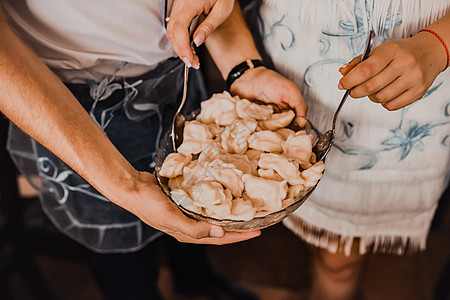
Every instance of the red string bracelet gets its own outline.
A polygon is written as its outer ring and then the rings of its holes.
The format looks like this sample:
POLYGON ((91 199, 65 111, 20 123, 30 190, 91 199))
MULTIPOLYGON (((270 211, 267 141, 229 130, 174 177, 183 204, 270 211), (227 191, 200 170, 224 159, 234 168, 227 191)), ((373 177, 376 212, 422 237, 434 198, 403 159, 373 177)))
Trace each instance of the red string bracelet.
POLYGON ((440 41, 444 48, 446 52, 447 58, 447 62, 445 67, 443 71, 445 71, 449 66, 450 60, 450 56, 448 48, 446 44, 443 39, 442 39, 440 35, 438 35, 435 31, 428 29, 423 29, 418 32, 428 32, 434 35, 440 41))

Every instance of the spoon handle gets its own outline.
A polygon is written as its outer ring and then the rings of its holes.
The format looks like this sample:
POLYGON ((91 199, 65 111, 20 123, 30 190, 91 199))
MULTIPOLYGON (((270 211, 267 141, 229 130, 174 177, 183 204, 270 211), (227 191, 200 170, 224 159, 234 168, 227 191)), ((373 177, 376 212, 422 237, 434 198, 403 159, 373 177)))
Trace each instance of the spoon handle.
MULTIPOLYGON (((338 115, 343 106, 343 105, 350 94, 352 90, 352 88, 347 90, 346 90, 340 103, 338 107, 335 112, 334 117, 333 115, 332 129, 333 135, 335 131, 335 127, 338 115)), ((373 32, 372 29, 369 33, 365 47, 360 63, 367 59, 369 55, 371 49, 373 37, 373 32)))

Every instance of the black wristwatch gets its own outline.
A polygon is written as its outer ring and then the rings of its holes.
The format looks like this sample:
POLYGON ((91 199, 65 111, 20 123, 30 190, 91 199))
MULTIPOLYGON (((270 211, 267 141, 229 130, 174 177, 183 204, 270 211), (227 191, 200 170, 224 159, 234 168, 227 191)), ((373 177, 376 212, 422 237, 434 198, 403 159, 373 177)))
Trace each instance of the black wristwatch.
POLYGON ((236 80, 244 74, 247 70, 263 66, 265 67, 265 64, 261 61, 263 60, 252 60, 248 59, 235 66, 230 72, 227 77, 226 82, 228 89, 229 90, 231 86, 234 82, 236 80))

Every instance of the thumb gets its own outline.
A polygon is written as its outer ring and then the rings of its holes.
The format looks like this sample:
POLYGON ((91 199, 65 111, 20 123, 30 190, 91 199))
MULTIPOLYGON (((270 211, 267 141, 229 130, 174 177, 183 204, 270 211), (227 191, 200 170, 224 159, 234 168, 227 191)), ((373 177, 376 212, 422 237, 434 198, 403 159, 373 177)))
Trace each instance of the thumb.
POLYGON ((196 240, 198 239, 202 239, 210 237, 215 238, 220 238, 224 236, 225 232, 223 228, 219 226, 213 225, 209 223, 201 221, 196 221, 196 220, 185 217, 182 224, 178 224, 179 231, 181 231, 188 236, 196 240))

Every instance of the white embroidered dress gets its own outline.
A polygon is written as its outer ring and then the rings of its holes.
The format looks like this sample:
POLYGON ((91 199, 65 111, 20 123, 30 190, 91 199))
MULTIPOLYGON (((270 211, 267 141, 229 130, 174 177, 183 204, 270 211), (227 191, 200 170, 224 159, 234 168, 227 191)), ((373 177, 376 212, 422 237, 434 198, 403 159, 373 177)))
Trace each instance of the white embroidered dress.
MULTIPOLYGON (((450 70, 439 75, 423 99, 398 111, 390 112, 367 99, 348 99, 340 114, 337 126, 337 141, 327 158, 325 174, 315 191, 302 207, 284 221, 285 225, 309 243, 336 252, 340 242, 348 254, 355 238, 360 238, 360 254, 370 251, 397 253, 425 248, 427 234, 440 196, 448 182, 450 155, 450 70)), ((260 12, 261 28, 265 46, 277 70, 298 84, 309 106, 308 118, 322 132, 330 129, 332 116, 343 94, 337 87, 340 76, 337 69, 362 52, 370 28, 375 32, 375 46, 386 40, 408 37, 450 11, 450 0, 333 0, 264 0, 260 12)))

